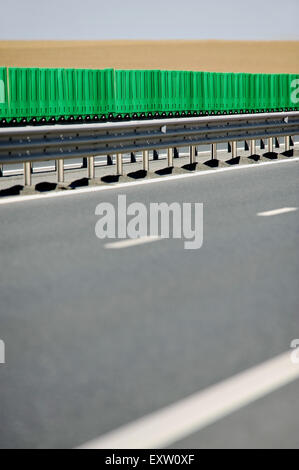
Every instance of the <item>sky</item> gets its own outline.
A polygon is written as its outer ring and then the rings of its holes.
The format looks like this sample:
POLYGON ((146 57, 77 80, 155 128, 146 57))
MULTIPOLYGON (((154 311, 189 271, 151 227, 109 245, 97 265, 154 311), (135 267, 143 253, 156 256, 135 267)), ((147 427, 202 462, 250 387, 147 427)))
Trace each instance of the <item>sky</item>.
POLYGON ((252 40, 299 40, 299 0, 0 0, 0 39, 108 39, 229 39, 252 40))

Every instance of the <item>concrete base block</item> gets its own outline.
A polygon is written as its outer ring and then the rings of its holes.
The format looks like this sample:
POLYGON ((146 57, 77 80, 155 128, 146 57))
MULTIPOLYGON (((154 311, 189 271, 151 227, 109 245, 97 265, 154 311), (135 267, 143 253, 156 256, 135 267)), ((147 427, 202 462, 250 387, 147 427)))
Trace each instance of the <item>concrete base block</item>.
POLYGON ((132 181, 132 179, 127 176, 119 175, 113 174, 115 175, 107 175, 102 177, 101 179, 102 183, 106 184, 121 183, 132 181))
POLYGON ((282 157, 285 158, 289 158, 295 156, 295 152, 294 149, 289 149, 291 150, 284 151, 278 154, 282 157))
POLYGON ((56 186, 55 190, 58 191, 63 190, 67 190, 71 189, 68 184, 68 183, 63 182, 63 183, 61 182, 59 183, 57 183, 56 186))
POLYGON ((257 163, 259 160, 259 156, 256 155, 257 158, 256 159, 249 157, 244 157, 246 156, 241 157, 239 156, 225 161, 225 163, 229 166, 242 165, 257 163))
POLYGON ((94 186, 103 185, 103 180, 102 182, 101 178, 94 178, 92 179, 88 179, 87 182, 87 186, 94 186))
POLYGON ((186 170, 185 168, 181 167, 173 167, 172 174, 182 174, 187 172, 185 171, 195 171, 193 170, 186 170))
POLYGON ((19 194, 22 195, 31 195, 36 194, 35 186, 33 185, 29 185, 31 186, 24 186, 23 189, 21 189, 19 194))
POLYGON ((284 158, 282 157, 277 153, 275 152, 267 152, 263 154, 264 161, 278 160, 279 159, 284 158))
POLYGON ((198 170, 201 165, 200 163, 196 162, 192 163, 188 163, 182 166, 180 169, 183 170, 184 173, 189 172, 193 172, 198 170))
POLYGON ((155 172, 147 171, 143 169, 128 173, 127 178, 128 176, 129 181, 140 179, 144 179, 153 178, 157 177, 157 174, 155 172))
POLYGON ((206 165, 203 163, 198 163, 196 167, 196 171, 206 171, 210 169, 208 165, 206 165))
POLYGON ((222 168, 227 166, 225 162, 217 159, 211 159, 206 161, 202 164, 206 166, 206 170, 208 168, 222 168))
POLYGON ((157 171, 153 174, 156 176, 166 176, 185 173, 187 171, 180 167, 175 167, 171 166, 173 167, 167 167, 156 170, 157 171))

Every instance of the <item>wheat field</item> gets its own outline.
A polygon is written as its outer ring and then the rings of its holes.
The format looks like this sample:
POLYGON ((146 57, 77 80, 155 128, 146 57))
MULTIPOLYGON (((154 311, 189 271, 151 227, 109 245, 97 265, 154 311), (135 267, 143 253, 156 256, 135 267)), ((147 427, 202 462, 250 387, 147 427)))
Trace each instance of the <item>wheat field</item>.
POLYGON ((299 73, 299 41, 228 41, 208 40, 186 41, 182 40, 156 41, 140 41, 116 40, 114 41, 0 41, 0 66, 35 67, 113 68, 124 69, 157 69, 180 70, 194 70, 228 72, 277 73, 299 73))

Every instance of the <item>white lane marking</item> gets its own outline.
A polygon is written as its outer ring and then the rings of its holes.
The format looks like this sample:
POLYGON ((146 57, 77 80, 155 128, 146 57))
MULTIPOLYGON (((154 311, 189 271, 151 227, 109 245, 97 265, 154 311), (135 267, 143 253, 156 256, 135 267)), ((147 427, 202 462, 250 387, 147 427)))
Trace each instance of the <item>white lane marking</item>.
POLYGON ((122 183, 113 183, 113 184, 80 188, 73 190, 67 190, 59 192, 53 192, 23 196, 12 196, 0 198, 0 205, 18 202, 30 201, 38 199, 46 199, 51 198, 72 196, 81 194, 114 189, 119 189, 149 184, 154 184, 182 179, 226 172, 242 170, 251 168, 251 169, 269 165, 277 165, 286 163, 299 162, 299 157, 294 157, 296 158, 266 162, 261 162, 257 164, 249 164, 224 168, 220 168, 189 173, 184 174, 172 175, 145 180, 122 183))
POLYGON ((161 240, 161 237, 157 236, 145 236, 140 238, 132 239, 126 239, 121 241, 109 243, 108 243, 103 246, 107 249, 119 249, 134 246, 161 240))
POLYGON ((164 448, 201 429, 279 388, 299 378, 299 365, 291 362, 291 353, 287 352, 276 357, 209 388, 194 394, 182 400, 108 433, 81 446, 86 449, 95 448, 117 449, 136 448, 164 448))
POLYGON ((295 207, 286 207, 284 208, 283 208, 267 211, 257 213, 258 216, 272 216, 286 213, 296 211, 299 209, 295 207))

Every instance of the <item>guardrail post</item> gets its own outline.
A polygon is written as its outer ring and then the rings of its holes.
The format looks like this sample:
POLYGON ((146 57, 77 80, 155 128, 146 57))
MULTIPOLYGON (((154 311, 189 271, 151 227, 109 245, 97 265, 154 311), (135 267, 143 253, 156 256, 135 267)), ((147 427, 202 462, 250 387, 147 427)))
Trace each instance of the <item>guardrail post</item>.
POLYGON ((273 139, 274 138, 270 137, 268 139, 268 151, 269 153, 273 153, 273 139))
POLYGON ((212 159, 217 159, 217 145, 218 144, 215 143, 211 144, 211 159, 214 160, 212 159))
POLYGON ((231 147, 232 159, 236 158, 237 156, 237 143, 236 141, 232 141, 231 143, 231 147))
POLYGON ((62 159, 58 159, 57 162, 57 182, 59 183, 63 183, 64 181, 64 160, 62 159))
POLYGON ((256 153, 256 143, 255 139, 252 139, 250 142, 250 153, 251 155, 255 155, 256 153))
POLYGON ((117 153, 116 156, 116 174, 119 175, 123 175, 123 166, 122 155, 121 153, 117 153))
POLYGON ((168 148, 167 151, 168 167, 173 167, 173 148, 168 148))
POLYGON ((32 183, 31 178, 31 162, 25 162, 24 165, 24 186, 31 186, 32 183))
POLYGON ((95 175, 94 158, 92 155, 90 158, 89 156, 87 160, 88 166, 88 179, 94 179, 95 175))
POLYGON ((190 164, 194 164, 195 162, 195 146, 191 145, 190 148, 190 155, 189 153, 190 157, 190 164))
POLYGON ((290 149, 290 141, 289 136, 285 136, 284 139, 284 141, 285 151, 289 151, 290 149))
POLYGON ((147 150, 143 150, 143 170, 145 171, 149 171, 149 151, 147 150))

